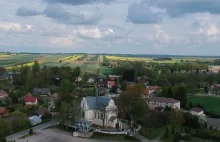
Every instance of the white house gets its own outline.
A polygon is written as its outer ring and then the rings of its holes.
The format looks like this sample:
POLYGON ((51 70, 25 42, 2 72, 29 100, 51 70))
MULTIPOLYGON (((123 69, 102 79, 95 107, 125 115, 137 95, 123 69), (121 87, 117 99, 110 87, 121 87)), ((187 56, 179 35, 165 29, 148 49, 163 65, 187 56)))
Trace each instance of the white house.
POLYGON ((82 77, 80 76, 79 76, 75 79, 75 83, 76 81, 77 83, 82 81, 82 77))
POLYGON ((193 115, 200 116, 204 114, 204 110, 200 108, 192 108, 190 111, 191 114, 193 115))
POLYGON ((148 103, 149 108, 153 109, 162 107, 164 108, 168 107, 179 110, 180 108, 180 101, 176 100, 172 98, 156 97, 151 97, 153 98, 149 98, 147 101, 147 105, 148 103))
POLYGON ((92 124, 100 126, 103 126, 103 119, 104 121, 104 127, 116 128, 118 124, 118 126, 121 126, 121 123, 118 123, 118 122, 117 115, 117 106, 116 106, 114 101, 108 96, 98 96, 94 97, 88 96, 86 97, 85 97, 81 100, 81 104, 82 114, 81 118, 88 121, 92 124))
POLYGON ((89 78, 88 81, 88 83, 92 83, 90 84, 95 83, 95 79, 93 78, 89 78))

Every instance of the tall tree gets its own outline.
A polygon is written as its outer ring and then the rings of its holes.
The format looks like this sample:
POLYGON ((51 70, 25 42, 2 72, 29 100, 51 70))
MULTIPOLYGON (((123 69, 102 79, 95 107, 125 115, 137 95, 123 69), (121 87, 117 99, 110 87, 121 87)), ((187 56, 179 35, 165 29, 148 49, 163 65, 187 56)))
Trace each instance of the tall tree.
POLYGON ((32 72, 34 76, 37 76, 39 74, 40 70, 40 66, 38 62, 38 60, 37 62, 35 59, 34 64, 32 67, 32 72))
POLYGON ((81 72, 81 68, 78 66, 77 66, 74 71, 75 77, 76 77, 80 76, 81 72))
POLYGON ((86 72, 84 72, 83 78, 83 82, 86 83, 87 83, 87 82, 89 78, 88 73, 86 72))
POLYGON ((2 78, 4 74, 6 71, 7 70, 3 67, 0 67, 0 77, 2 78))
POLYGON ((169 88, 166 96, 169 98, 173 98, 173 93, 171 85, 169 88))
POLYGON ((179 100, 181 104, 181 107, 186 108, 187 104, 187 95, 186 88, 183 86, 179 86, 181 87, 178 87, 175 95, 175 99, 179 100))

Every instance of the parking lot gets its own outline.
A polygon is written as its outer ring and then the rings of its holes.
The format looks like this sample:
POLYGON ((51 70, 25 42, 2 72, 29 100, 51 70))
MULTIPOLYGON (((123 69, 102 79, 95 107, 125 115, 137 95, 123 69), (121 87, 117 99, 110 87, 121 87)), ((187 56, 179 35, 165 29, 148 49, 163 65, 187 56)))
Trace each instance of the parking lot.
POLYGON ((89 139, 73 137, 71 133, 70 132, 66 132, 58 129, 47 129, 43 130, 39 132, 38 132, 31 136, 27 138, 21 139, 19 139, 15 142, 111 142, 109 141, 104 141, 89 139))

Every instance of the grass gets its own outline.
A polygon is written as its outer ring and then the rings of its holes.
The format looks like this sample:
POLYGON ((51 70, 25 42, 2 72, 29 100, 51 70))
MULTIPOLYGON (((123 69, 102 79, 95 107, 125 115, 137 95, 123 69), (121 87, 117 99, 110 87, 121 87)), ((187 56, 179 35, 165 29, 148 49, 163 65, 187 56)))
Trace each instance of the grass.
POLYGON ((35 134, 35 132, 32 134, 27 134, 19 138, 19 139, 23 139, 33 135, 35 134))
POLYGON ((199 96, 189 96, 188 98, 188 102, 192 102, 193 105, 201 104, 205 108, 207 112, 211 112, 212 113, 220 116, 220 98, 213 97, 199 96))
POLYGON ((160 132, 161 134, 165 128, 166 127, 158 128, 150 128, 150 129, 143 126, 142 127, 140 131, 140 134, 146 137, 147 139, 151 140, 155 139, 159 134, 160 136, 160 132))
POLYGON ((98 135, 94 134, 91 138, 91 139, 102 140, 117 141, 141 141, 136 138, 132 136, 118 135, 98 135))

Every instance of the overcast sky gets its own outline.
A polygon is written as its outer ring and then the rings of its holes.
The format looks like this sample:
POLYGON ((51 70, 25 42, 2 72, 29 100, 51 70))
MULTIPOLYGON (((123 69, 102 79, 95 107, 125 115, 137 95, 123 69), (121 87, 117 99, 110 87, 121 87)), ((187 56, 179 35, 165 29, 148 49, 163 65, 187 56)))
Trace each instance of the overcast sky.
POLYGON ((0 51, 31 52, 75 52, 98 53, 115 53, 148 54, 191 55, 220 55, 220 0, 0 0, 0 51))

